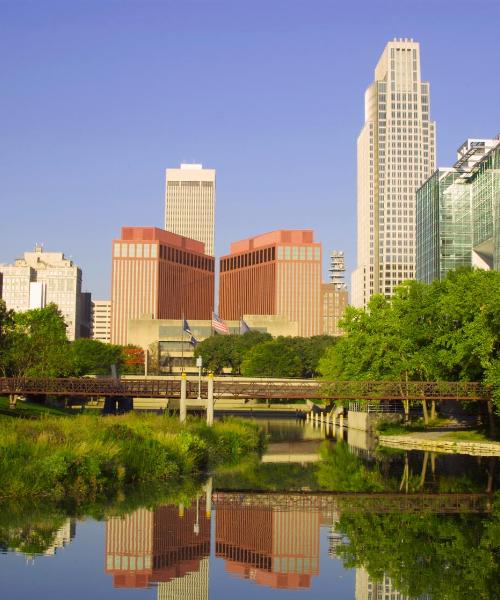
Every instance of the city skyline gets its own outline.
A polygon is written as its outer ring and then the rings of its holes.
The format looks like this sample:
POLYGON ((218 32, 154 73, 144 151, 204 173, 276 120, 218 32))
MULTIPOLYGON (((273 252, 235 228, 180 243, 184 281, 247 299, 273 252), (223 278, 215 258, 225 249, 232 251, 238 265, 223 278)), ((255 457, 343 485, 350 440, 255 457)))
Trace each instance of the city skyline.
POLYGON ((138 25, 136 7, 125 2, 119 12, 109 6, 89 14, 78 2, 70 12, 60 2, 51 2, 50 21, 45 7, 34 6, 27 15, 13 3, 2 5, 2 46, 9 57, 5 103, 8 118, 2 128, 9 155, 2 163, 3 198, 7 200, 0 229, 2 262, 11 262, 39 240, 50 250, 63 248, 85 272, 85 288, 96 298, 110 298, 109 246, 122 224, 163 225, 164 168, 183 162, 202 162, 218 171, 216 257, 226 253, 231 241, 279 228, 313 228, 326 256, 332 248, 345 249, 348 278, 355 265, 355 140, 363 121, 362 97, 375 61, 389 39, 409 36, 420 42, 425 80, 431 81, 432 115, 438 127, 438 166, 452 163, 457 143, 469 137, 490 137, 495 130, 497 81, 489 75, 493 59, 495 14, 500 15, 500 7, 486 2, 489 19, 485 22, 483 8, 461 12, 455 3, 442 2, 431 11, 405 12, 405 7, 381 3, 392 18, 372 20, 381 7, 366 7, 361 16, 356 10, 356 29, 349 28, 355 7, 335 11, 324 2, 317 2, 314 11, 304 11, 298 2, 288 6, 285 28, 281 26, 280 2, 266 9, 266 21, 262 20, 263 3, 223 11, 224 1, 212 8, 187 2, 185 7, 147 6, 138 25), (480 22, 485 44, 461 54, 465 78, 445 68, 464 47, 465 32, 480 22), (185 19, 188 11, 192 24, 191 36, 176 32, 171 41, 162 35, 166 17, 174 26, 185 19), (158 60, 165 59, 165 84, 157 81, 158 60), (95 43, 91 52, 82 55, 89 30, 95 43), (127 48, 128 33, 135 34, 139 42, 132 51, 127 48), (203 95, 193 95, 191 85, 203 86, 203 95), (58 51, 71 39, 71 50, 65 54, 58 51), (445 14, 449 26, 445 31, 438 24, 445 14), (482 86, 480 107, 474 90, 482 86), (180 85, 171 86, 173 76, 180 76, 180 85), (169 85, 169 96, 163 94, 163 85, 169 85))

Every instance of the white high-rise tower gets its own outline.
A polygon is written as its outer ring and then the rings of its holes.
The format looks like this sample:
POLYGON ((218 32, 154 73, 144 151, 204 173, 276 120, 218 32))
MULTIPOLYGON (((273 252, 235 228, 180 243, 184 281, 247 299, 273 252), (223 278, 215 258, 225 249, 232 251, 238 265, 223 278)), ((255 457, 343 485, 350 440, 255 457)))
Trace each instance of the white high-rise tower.
POLYGON ((352 301, 355 306, 365 306, 373 294, 379 293, 390 296, 399 283, 415 277, 415 251, 416 191, 435 169, 435 123, 430 121, 429 83, 421 81, 419 44, 410 39, 396 39, 387 44, 375 69, 375 80, 365 92, 365 124, 358 138, 357 148, 358 164, 357 187, 357 267, 352 276, 352 301))
POLYGON ((165 230, 205 243, 205 253, 214 256, 214 224, 215 202, 215 169, 203 169, 202 164, 181 164, 180 168, 170 168, 166 170, 165 230))

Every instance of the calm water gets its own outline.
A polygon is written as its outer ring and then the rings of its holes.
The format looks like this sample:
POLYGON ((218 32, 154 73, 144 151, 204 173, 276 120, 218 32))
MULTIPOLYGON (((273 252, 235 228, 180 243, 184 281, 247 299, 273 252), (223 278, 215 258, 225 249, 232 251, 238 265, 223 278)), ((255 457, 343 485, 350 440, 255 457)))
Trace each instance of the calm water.
POLYGON ((252 458, 235 468, 224 468, 205 481, 181 483, 168 489, 133 490, 125 497, 117 497, 97 505, 81 507, 12 505, 0 507, 0 599, 13 599, 175 599, 314 598, 372 600, 413 598, 439 600, 500 598, 500 526, 499 469, 495 459, 376 451, 373 441, 360 434, 333 432, 292 421, 265 422, 272 439, 261 462, 252 458))

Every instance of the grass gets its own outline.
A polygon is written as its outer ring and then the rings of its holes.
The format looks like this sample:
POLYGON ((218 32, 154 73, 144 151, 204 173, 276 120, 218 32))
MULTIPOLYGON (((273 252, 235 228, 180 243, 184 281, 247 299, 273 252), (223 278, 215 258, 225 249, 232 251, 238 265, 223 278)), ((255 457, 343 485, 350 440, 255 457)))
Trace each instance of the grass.
POLYGON ((18 400, 15 409, 9 409, 9 401, 8 397, 0 396, 0 412, 13 416, 30 417, 35 417, 37 418, 43 415, 64 416, 69 415, 68 411, 56 407, 46 406, 48 405, 34 403, 23 400, 18 400))
POLYGON ((0 416, 0 499, 49 497, 55 500, 71 498, 77 503, 122 489, 132 484, 178 480, 184 477, 197 475, 222 463, 236 463, 250 453, 262 450, 264 443, 264 433, 256 424, 232 419, 215 423, 211 429, 201 420, 194 419, 181 426, 177 418, 132 413, 116 417, 77 415, 71 418, 45 416, 39 419, 16 419, 0 416))

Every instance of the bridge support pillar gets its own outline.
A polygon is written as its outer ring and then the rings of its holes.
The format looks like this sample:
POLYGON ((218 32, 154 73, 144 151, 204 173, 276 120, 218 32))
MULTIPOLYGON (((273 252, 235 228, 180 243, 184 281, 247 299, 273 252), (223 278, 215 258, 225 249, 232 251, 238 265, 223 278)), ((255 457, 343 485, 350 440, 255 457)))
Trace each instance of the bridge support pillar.
POLYGON ((214 377, 211 372, 208 377, 208 389, 207 400, 206 415, 207 425, 212 426, 214 418, 214 377))
POLYGON ((322 425, 324 421, 324 415, 322 411, 320 414, 320 419, 322 425))
POLYGON ((344 426, 344 416, 342 412, 339 417, 339 426, 342 430, 344 426))
POLYGON ((14 409, 16 408, 18 396, 15 394, 9 394, 9 409, 14 409))
POLYGON ((116 414, 116 398, 114 397, 105 397, 103 410, 102 413, 104 415, 112 415, 116 414))
POLYGON ((186 421, 187 415, 187 378, 186 373, 183 372, 181 376, 181 385, 180 408, 180 422, 183 423, 186 421))

